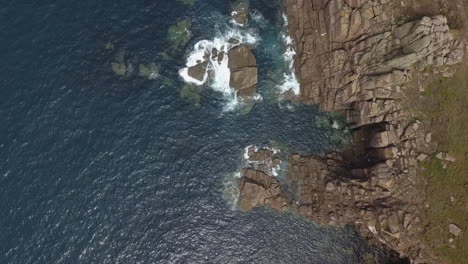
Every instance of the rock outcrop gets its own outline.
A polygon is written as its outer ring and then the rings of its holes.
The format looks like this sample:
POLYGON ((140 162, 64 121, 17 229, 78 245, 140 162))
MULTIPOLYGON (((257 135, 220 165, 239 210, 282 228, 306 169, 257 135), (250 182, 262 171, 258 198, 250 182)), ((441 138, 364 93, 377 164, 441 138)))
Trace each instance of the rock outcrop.
MULTIPOLYGON (((192 82, 198 85, 204 84, 209 78, 213 78, 215 74, 215 70, 224 67, 223 61, 227 58, 227 66, 230 72, 229 81, 229 85, 241 99, 251 98, 256 94, 258 79, 258 72, 256 59, 252 51, 253 47, 244 43, 241 43, 239 39, 231 38, 225 44, 220 47, 215 48, 205 48, 203 58, 197 58, 196 63, 186 69, 186 74, 190 77, 192 82)), ((246 26, 248 22, 249 6, 249 2, 245 0, 240 0, 233 5, 232 18, 237 26, 246 26)), ((226 74, 224 70, 221 74, 226 74)))
POLYGON ((267 174, 263 171, 250 168, 242 170, 242 176, 240 184, 240 192, 238 206, 242 211, 248 211, 254 208, 264 206, 268 206, 275 210, 282 211, 287 209, 290 203, 281 189, 281 184, 273 177, 267 174))
MULTIPOLYGON (((424 215, 424 183, 416 176, 417 164, 436 152, 426 134, 417 120, 404 108, 405 90, 414 76, 428 70, 450 74, 449 67, 462 61, 465 45, 454 39, 447 24, 447 19, 442 16, 426 17, 403 23, 393 20, 393 1, 383 0, 286 0, 289 31, 294 40, 297 54, 295 67, 300 81, 302 102, 318 104, 323 110, 343 113, 352 128, 353 145, 342 153, 330 154, 325 157, 314 157, 293 155, 289 157, 287 181, 282 188, 284 196, 289 193, 288 201, 278 200, 280 205, 270 206, 272 197, 284 197, 277 193, 269 193, 266 185, 259 184, 265 189, 259 199, 252 202, 250 207, 267 205, 279 210, 285 210, 284 205, 319 223, 342 226, 349 224, 355 225, 362 235, 377 243, 383 243, 404 257, 408 257, 415 263, 439 263, 421 240, 424 230, 422 222, 424 215)), ((248 204, 249 192, 244 188, 242 203, 248 204)), ((259 183, 267 180, 252 180, 251 183, 259 183)), ((448 155, 440 155, 445 161, 448 155)), ((272 186, 277 190, 277 181, 272 186)))
POLYGON ((256 59, 248 45, 240 45, 231 49, 228 53, 229 61, 228 66, 231 72, 230 81, 230 86, 235 89, 239 96, 243 97, 246 96, 252 96, 256 93, 258 78, 258 73, 256 63, 256 59))
POLYGON ((249 6, 249 1, 247 0, 237 0, 232 6, 233 12, 232 10, 231 16, 232 14, 232 21, 236 24, 242 26, 244 26, 248 24, 249 6))

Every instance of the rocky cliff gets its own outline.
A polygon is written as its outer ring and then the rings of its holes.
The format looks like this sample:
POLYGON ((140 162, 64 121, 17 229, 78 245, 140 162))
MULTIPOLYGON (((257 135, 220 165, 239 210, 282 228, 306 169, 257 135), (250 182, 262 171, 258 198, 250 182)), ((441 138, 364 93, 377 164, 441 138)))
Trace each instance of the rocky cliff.
MULTIPOLYGON (((434 152, 430 136, 405 107, 407 102, 405 92, 411 84, 413 76, 435 71, 448 75, 452 74, 450 66, 462 61, 465 48, 464 44, 454 39, 444 16, 424 17, 409 21, 398 21, 394 1, 384 0, 285 0, 290 33, 295 41, 297 55, 295 68, 301 84, 301 102, 319 104, 323 110, 343 113, 353 130, 353 145, 342 153, 335 153, 322 157, 293 155, 289 157, 286 184, 281 184, 262 170, 249 169, 244 172, 241 182, 241 194, 239 202, 243 210, 266 205, 278 210, 292 209, 319 223, 340 226, 350 224, 355 225, 364 237, 387 246, 404 257, 408 257, 415 263, 440 263, 421 240, 423 232, 424 192, 425 182, 417 176, 418 163, 434 152)), ((450 162, 450 158, 443 160, 450 162)))

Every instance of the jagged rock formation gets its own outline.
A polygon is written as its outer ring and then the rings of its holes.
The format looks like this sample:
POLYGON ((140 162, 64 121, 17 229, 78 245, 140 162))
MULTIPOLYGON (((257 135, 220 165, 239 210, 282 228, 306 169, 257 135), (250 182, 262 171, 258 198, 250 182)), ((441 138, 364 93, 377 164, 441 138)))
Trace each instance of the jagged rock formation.
POLYGON ((381 242, 416 263, 438 263, 421 240, 424 229, 422 222, 424 207, 424 183, 415 175, 418 163, 434 153, 430 138, 403 105, 406 87, 414 75, 425 69, 444 71, 449 66, 461 62, 464 54, 464 44, 454 39, 447 24, 447 20, 444 16, 427 17, 404 23, 397 23, 393 18, 392 2, 388 0, 286 0, 289 31, 295 41, 297 56, 295 64, 301 86, 301 100, 306 103, 318 103, 323 110, 343 113, 353 130, 353 146, 342 153, 331 154, 324 158, 293 155, 289 157, 287 183, 283 187, 283 195, 276 193, 278 182, 265 180, 261 172, 249 172, 242 181, 262 185, 262 192, 252 186, 241 188, 243 196, 240 200, 248 208, 267 205, 279 210, 285 210, 284 205, 322 224, 340 225, 353 224, 366 237, 376 242, 381 242), (250 190, 262 193, 254 203, 249 204, 250 190), (269 192, 268 186, 275 188, 275 192, 269 192))

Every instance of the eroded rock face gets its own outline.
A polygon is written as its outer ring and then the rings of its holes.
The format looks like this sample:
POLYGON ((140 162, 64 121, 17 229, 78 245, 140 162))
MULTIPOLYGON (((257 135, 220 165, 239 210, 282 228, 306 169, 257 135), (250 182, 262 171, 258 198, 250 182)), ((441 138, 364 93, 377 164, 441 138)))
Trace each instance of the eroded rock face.
MULTIPOLYGON (((390 100, 396 96, 393 85, 398 85, 398 82, 388 82, 387 75, 395 71, 405 72, 412 67, 440 66, 446 64, 450 65, 460 62, 463 57, 463 45, 454 40, 449 31, 446 18, 442 16, 429 17, 399 25, 394 24, 386 10, 390 9, 388 1, 360 1, 348 0, 314 1, 286 0, 289 22, 289 31, 294 39, 298 56, 296 68, 301 84, 301 93, 305 102, 316 103, 326 110, 333 111, 357 110, 363 108, 354 104, 372 99, 379 100, 390 100), (363 87, 363 83, 378 82, 383 84, 363 87)), ((407 78, 400 81, 406 82, 407 78)))

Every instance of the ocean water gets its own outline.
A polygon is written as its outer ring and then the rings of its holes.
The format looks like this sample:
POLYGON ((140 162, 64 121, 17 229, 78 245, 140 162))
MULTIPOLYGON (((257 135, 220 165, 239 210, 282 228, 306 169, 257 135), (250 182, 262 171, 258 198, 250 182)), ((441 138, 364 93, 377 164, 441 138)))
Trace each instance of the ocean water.
POLYGON ((240 107, 225 111, 230 99, 208 86, 182 97, 185 84, 178 74, 196 43, 203 39, 211 39, 229 25, 230 1, 214 0, 195 0, 193 6, 176 1, 90 1, 17 0, 3 3, 0 9, 0 118, 0 263, 346 263, 360 263, 361 257, 369 248, 352 228, 340 229, 319 227, 297 216, 261 208, 245 214, 231 207, 224 183, 235 176, 242 165, 244 149, 247 145, 274 146, 286 153, 322 153, 339 147, 345 132, 332 128, 332 116, 319 112, 315 106, 301 106, 279 100, 277 91, 289 63, 284 61, 281 30, 281 6, 279 1, 251 0, 257 19, 251 27, 259 36, 255 51, 259 68, 259 94, 263 99, 248 107, 240 107), (185 18, 191 21, 191 37, 189 42, 175 47, 168 37, 168 28, 185 18), (139 76, 139 64, 159 66, 159 72, 149 76, 139 76))

